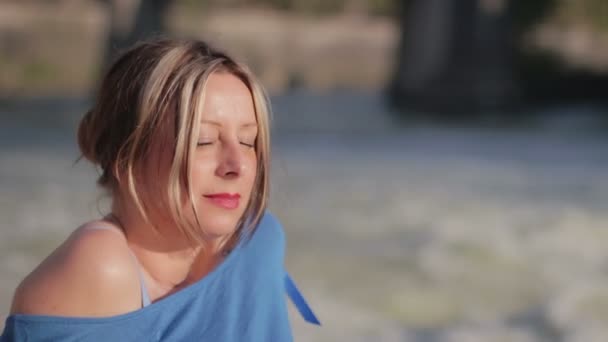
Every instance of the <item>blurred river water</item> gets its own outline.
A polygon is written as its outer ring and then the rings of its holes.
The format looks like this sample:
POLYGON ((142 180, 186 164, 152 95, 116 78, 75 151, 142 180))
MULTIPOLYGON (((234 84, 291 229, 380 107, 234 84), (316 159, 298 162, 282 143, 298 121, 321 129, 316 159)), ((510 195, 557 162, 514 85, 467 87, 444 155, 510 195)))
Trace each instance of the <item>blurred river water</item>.
MULTIPOLYGON (((287 234, 287 266, 323 323, 321 328, 304 324, 292 309, 292 322, 297 341, 348 341, 483 342, 602 341, 608 334, 608 230, 605 226, 608 216, 608 134, 595 124, 583 124, 575 108, 534 125, 505 128, 452 128, 427 124, 400 126, 384 107, 378 94, 339 92, 324 95, 298 91, 273 98, 275 117, 271 208, 282 222, 287 234)), ((18 282, 79 224, 100 214, 109 203, 95 187, 96 171, 84 161, 76 163, 75 128, 88 103, 78 99, 64 99, 0 105, 0 317, 3 321, 9 309, 11 294, 18 282)))

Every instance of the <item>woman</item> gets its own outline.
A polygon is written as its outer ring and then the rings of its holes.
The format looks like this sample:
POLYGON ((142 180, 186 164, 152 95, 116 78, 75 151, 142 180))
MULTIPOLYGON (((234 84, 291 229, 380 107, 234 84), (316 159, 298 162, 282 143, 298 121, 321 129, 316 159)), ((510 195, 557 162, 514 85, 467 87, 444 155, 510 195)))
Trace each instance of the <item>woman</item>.
POLYGON ((103 218, 83 225, 19 284, 1 341, 26 340, 96 341, 100 340, 141 341, 161 340, 178 341, 208 340, 217 341, 291 341, 284 293, 285 289, 307 321, 318 322, 283 269, 284 235, 279 223, 267 212, 269 157, 269 108, 262 88, 246 67, 199 41, 165 40, 141 43, 125 53, 115 62, 103 80, 96 103, 81 121, 78 133, 78 142, 83 156, 100 168, 98 184, 112 196, 111 212, 103 218))

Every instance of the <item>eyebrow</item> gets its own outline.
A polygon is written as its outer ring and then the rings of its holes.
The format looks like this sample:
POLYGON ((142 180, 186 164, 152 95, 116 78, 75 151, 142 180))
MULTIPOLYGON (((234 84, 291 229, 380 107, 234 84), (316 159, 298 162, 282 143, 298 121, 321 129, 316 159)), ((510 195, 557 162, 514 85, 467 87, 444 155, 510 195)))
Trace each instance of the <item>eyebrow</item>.
MULTIPOLYGON (((221 127, 223 125, 220 123, 215 121, 209 120, 203 120, 202 119, 201 124, 209 124, 221 127)), ((249 122, 251 123, 246 123, 241 125, 240 127, 243 128, 256 127, 258 126, 256 122, 249 122)))

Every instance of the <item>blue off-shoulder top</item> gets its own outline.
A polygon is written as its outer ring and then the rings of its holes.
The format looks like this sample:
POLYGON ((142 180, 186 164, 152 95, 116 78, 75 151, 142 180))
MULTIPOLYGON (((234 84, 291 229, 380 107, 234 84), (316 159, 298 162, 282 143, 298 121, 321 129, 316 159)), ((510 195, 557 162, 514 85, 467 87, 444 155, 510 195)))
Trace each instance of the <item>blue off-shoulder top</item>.
POLYGON ((108 317, 70 317, 15 314, 7 318, 0 342, 23 341, 115 341, 282 341, 293 341, 287 310, 285 293, 290 297, 304 319, 313 324, 320 324, 284 268, 285 237, 282 227, 274 216, 266 211, 251 239, 242 239, 221 264, 199 281, 169 296, 129 313, 108 317))

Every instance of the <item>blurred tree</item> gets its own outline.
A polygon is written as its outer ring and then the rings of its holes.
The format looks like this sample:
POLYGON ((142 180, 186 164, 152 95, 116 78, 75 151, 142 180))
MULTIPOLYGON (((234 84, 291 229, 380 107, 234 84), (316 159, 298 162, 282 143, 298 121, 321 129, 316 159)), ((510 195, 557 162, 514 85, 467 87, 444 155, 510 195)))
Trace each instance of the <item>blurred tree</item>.
POLYGON ((521 91, 517 78, 516 50, 518 40, 556 4, 555 0, 516 1, 500 0, 402 0, 400 24, 402 33, 397 55, 396 73, 388 89, 388 100, 398 108, 415 108, 451 115, 470 116, 489 110, 500 110, 518 103, 521 91))
POLYGON ((165 22, 167 9, 172 0, 100 0, 107 6, 110 13, 110 26, 106 45, 103 65, 103 69, 107 68, 115 57, 118 52, 129 47, 138 41, 165 32, 166 27, 165 22))
MULTIPOLYGON (((580 102, 588 104, 608 105, 604 90, 608 87, 608 75, 600 70, 585 69, 570 64, 555 53, 550 51, 519 48, 515 51, 517 72, 520 78, 525 81, 521 85, 524 100, 526 104, 535 105, 559 104, 580 102)), ((572 25, 598 32, 608 29, 608 2, 604 0, 579 0, 575 1, 561 0, 513 1, 513 16, 516 29, 515 33, 517 40, 522 40, 527 33, 535 28, 536 24, 549 15, 566 29, 572 25)))
POLYGON ((521 38, 524 34, 532 29, 545 17, 557 8, 559 4, 559 0, 546 0, 524 1, 510 0, 510 9, 512 12, 512 16, 514 32, 516 37, 521 38))

